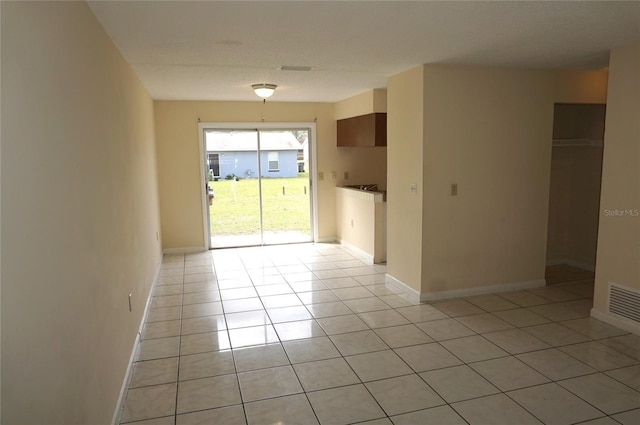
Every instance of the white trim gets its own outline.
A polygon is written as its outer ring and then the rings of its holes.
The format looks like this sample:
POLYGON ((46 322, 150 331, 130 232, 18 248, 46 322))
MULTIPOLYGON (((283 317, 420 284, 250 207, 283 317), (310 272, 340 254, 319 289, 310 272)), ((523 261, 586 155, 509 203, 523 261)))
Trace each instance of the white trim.
POLYGON ((142 317, 137 331, 129 361, 127 367, 123 382, 117 402, 115 411, 111 421, 112 425, 118 425, 120 422, 122 410, 129 385, 131 377, 132 368, 138 353, 139 345, 144 326, 148 315, 154 290, 159 276, 162 264, 162 256, 161 256, 146 302, 142 317))
POLYGON ((563 265, 567 265, 583 269, 588 271, 595 272, 595 265, 576 261, 568 258, 560 259, 550 260, 546 261, 546 265, 549 266, 563 265))
MULTIPOLYGON (((259 130, 278 129, 288 130, 289 129, 300 129, 309 128, 310 132, 308 142, 311 147, 309 168, 309 176, 312 200, 311 220, 312 234, 313 242, 322 242, 318 236, 318 195, 317 162, 316 122, 198 122, 200 166, 202 182, 206 181, 203 158, 206 151, 204 136, 204 129, 234 130, 251 129, 259 130)), ((208 221, 207 206, 205 202, 208 202, 203 184, 201 190, 201 200, 203 212, 203 225, 206 250, 211 247, 211 238, 208 221)))
POLYGON ((614 315, 610 313, 600 311, 592 308, 590 313, 591 317, 634 334, 640 335, 640 328, 637 323, 631 320, 614 315))
POLYGON ((405 293, 409 297, 411 301, 416 302, 421 302, 421 296, 420 292, 394 277, 387 273, 386 276, 387 284, 400 290, 405 293))
POLYGON ((337 243, 338 241, 339 240, 335 237, 326 237, 324 238, 315 238, 315 243, 337 243))
POLYGON ((204 130, 200 122, 198 125, 199 153, 200 183, 200 187, 201 197, 200 195, 202 213, 203 227, 203 245, 205 249, 209 249, 211 246, 211 240, 209 228, 210 228, 209 222, 208 205, 208 192, 206 188, 208 185, 208 174, 205 169, 204 162, 207 158, 205 145, 206 141, 204 137, 204 130))
POLYGON ((568 265, 586 270, 588 271, 595 272, 595 265, 576 261, 574 260, 567 260, 566 263, 568 265))
POLYGON ((357 255, 364 261, 366 261, 371 264, 375 264, 374 261, 374 256, 358 247, 346 241, 341 239, 337 239, 338 243, 345 248, 352 251, 357 255))
POLYGON ((208 248, 204 247, 182 247, 180 248, 171 248, 165 249, 163 250, 163 254, 182 254, 189 253, 204 252, 208 251, 208 248))
POLYGON ((309 166, 310 185, 312 200, 312 208, 311 215, 312 223, 313 241, 317 242, 320 240, 319 235, 318 216, 319 218, 318 207, 318 196, 319 188, 317 174, 317 149, 316 122, 312 123, 304 123, 310 126, 311 130, 307 144, 312 149, 308 153, 310 157, 309 166))
POLYGON ((569 260, 565 258, 561 259, 546 260, 546 266, 551 266, 562 265, 567 264, 567 263, 569 260))
POLYGON ((461 298, 473 296, 504 292, 508 292, 543 287, 547 285, 545 279, 538 279, 529 281, 517 282, 486 286, 445 291, 421 293, 420 296, 420 301, 430 301, 455 298, 461 298))
POLYGON ((445 299, 458 298, 502 292, 507 292, 542 287, 546 286, 546 281, 543 279, 534 280, 479 287, 445 291, 422 293, 409 286, 405 283, 386 273, 389 283, 394 283, 396 286, 401 288, 411 296, 416 298, 420 302, 432 301, 445 299))
POLYGON ((279 152, 277 151, 266 151, 267 153, 267 164, 268 172, 278 172, 280 171, 279 162, 280 164, 279 157, 279 152), (276 168, 271 169, 271 165, 272 161, 276 163, 276 168), (275 160, 272 158, 275 157, 275 160))
POLYGON ((401 289, 419 302, 433 301, 447 299, 458 298, 495 293, 516 291, 526 289, 537 288, 546 286, 546 281, 542 279, 487 286, 454 290, 434 292, 422 293, 387 273, 387 283, 392 284, 401 289))

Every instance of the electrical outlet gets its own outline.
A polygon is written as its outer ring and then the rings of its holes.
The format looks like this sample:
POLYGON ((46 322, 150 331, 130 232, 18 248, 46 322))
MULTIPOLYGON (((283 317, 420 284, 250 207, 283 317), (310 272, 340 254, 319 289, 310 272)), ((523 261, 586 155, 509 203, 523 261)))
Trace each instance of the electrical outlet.
POLYGON ((452 183, 451 186, 451 196, 457 196, 458 194, 458 184, 456 183, 452 183))
POLYGON ((349 180, 349 173, 350 172, 346 171, 344 173, 344 180, 349 180))
POLYGON ((318 180, 323 181, 324 179, 324 172, 318 172, 318 180))
POLYGON ((332 180, 336 180, 337 178, 337 172, 335 171, 331 171, 331 176, 332 180))
POLYGON ((417 193, 417 185, 414 183, 410 185, 410 193, 414 195, 418 194, 417 193))

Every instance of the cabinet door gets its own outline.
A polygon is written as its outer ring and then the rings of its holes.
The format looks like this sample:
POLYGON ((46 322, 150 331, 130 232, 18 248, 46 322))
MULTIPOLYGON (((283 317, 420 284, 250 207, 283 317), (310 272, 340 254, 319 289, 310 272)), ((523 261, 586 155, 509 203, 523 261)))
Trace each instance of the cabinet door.
POLYGON ((568 104, 556 103, 554 107, 553 140, 574 139, 581 139, 602 140, 604 137, 604 129, 606 109, 606 105, 602 104, 568 104))
POLYGON ((363 147, 386 146, 386 113, 373 113, 365 115, 345 119, 337 121, 337 147, 363 147))

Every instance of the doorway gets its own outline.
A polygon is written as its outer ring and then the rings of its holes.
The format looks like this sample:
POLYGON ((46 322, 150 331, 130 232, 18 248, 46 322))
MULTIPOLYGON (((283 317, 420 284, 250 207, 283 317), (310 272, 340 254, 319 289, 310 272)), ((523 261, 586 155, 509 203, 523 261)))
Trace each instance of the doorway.
POLYGON ((204 212, 206 219, 206 236, 209 242, 209 248, 220 248, 309 242, 314 240, 315 229, 314 198, 312 171, 312 141, 314 137, 314 127, 305 125, 284 125, 278 126, 259 124, 248 126, 201 125, 203 176, 205 181, 204 212))
POLYGON ((600 193, 606 110, 606 104, 579 104, 555 103, 554 108, 553 135, 549 195, 547 249, 547 266, 568 265, 593 272, 595 270, 598 228, 600 212, 600 193))

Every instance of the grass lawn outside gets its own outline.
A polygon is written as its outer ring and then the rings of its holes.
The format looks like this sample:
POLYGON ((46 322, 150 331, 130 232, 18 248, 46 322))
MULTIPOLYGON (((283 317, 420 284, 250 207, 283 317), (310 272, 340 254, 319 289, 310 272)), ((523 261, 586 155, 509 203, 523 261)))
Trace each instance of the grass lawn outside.
MULTIPOLYGON (((215 193, 213 203, 209 208, 210 213, 211 235, 215 236, 259 234, 260 230, 260 216, 258 179, 242 179, 238 181, 230 180, 222 180, 209 182, 215 193)), ((262 178, 263 225, 265 232, 276 232, 295 231, 310 234, 310 193, 308 173, 299 173, 297 178, 262 178)))

